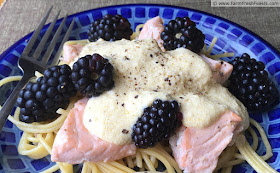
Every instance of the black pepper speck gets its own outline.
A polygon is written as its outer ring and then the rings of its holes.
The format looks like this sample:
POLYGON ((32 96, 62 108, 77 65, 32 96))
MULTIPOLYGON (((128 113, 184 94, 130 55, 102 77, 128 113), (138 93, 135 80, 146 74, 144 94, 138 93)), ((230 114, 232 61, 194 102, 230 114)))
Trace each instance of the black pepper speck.
POLYGON ((123 128, 122 133, 127 134, 130 132, 126 129, 124 129, 123 128))

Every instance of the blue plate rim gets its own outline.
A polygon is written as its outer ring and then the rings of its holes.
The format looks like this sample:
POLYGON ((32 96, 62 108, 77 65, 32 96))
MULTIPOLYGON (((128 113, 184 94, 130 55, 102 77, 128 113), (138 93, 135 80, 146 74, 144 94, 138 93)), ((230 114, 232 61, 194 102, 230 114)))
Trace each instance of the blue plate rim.
MULTIPOLYGON (((159 4, 153 4, 141 3, 139 4, 129 4, 115 5, 103 7, 100 7, 84 11, 73 14, 68 16, 69 19, 73 19, 75 16, 80 15, 84 13, 87 13, 91 11, 98 10, 105 10, 103 9, 118 7, 116 8, 125 7, 137 6, 136 7, 142 6, 165 7, 178 9, 191 11, 199 13, 210 16, 211 17, 219 19, 228 23, 248 33, 257 39, 266 46, 272 50, 274 54, 278 56, 279 59, 280 57, 280 51, 279 51, 267 41, 257 34, 250 30, 236 23, 222 17, 206 12, 199 10, 194 9, 186 7, 175 6, 171 5, 159 4)), ((10 52, 17 46, 21 43, 28 39, 32 34, 35 31, 33 31, 23 37, 17 41, 3 52, 0 56, 0 61, 10 52)), ((45 25, 42 30, 49 26, 51 24, 49 23, 45 25)), ((61 17, 58 21, 57 19, 57 23, 59 23, 63 20, 62 19, 61 17)))

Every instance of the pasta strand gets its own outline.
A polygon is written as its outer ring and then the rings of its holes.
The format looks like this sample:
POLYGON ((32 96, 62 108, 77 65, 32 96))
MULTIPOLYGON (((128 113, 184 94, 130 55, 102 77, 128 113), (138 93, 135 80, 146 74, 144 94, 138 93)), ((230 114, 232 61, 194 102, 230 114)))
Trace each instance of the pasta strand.
POLYGON ((263 173, 261 172, 270 173, 277 173, 277 171, 276 171, 269 166, 257 153, 253 150, 245 138, 245 136, 240 134, 236 142, 236 145, 238 149, 243 156, 250 165, 258 172, 263 173))
POLYGON ((40 173, 52 173, 58 170, 59 168, 58 164, 55 164, 55 165, 40 173))
POLYGON ((159 159, 165 166, 168 173, 175 173, 174 169, 173 169, 168 161, 161 155, 157 152, 154 151, 150 149, 140 149, 140 151, 146 154, 152 155, 153 156, 159 159))
POLYGON ((150 170, 154 172, 156 171, 153 165, 153 164, 149 158, 145 153, 141 152, 141 154, 146 164, 149 169, 150 170))
POLYGON ((132 172, 133 172, 135 171, 117 162, 113 161, 108 164, 110 164, 117 168, 119 168, 119 169, 129 173, 132 172))
POLYGON ((268 140, 263 128, 262 127, 258 122, 251 118, 250 119, 250 123, 256 127, 260 134, 264 144, 266 148, 266 153, 264 156, 260 156, 265 160, 269 159, 273 155, 271 146, 268 140))

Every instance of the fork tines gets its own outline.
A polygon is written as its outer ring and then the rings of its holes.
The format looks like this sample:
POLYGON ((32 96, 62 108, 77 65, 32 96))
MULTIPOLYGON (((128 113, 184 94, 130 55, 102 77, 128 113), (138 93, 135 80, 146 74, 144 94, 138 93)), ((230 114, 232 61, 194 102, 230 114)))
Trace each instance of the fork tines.
MULTIPOLYGON (((75 18, 72 21, 64 36, 64 37, 55 56, 50 65, 46 66, 50 58, 55 47, 64 25, 67 17, 67 14, 63 19, 63 20, 60 24, 53 37, 51 41, 47 47, 48 47, 46 51, 43 56, 40 56, 53 29, 60 13, 60 11, 59 11, 50 25, 44 35, 33 54, 31 56, 38 61, 40 61, 45 68, 47 68, 50 66, 56 65, 58 63, 59 55, 60 57, 60 52, 63 46, 64 42, 68 40, 70 34, 74 24, 75 18)), ((22 55, 27 56, 30 54, 33 47, 47 19, 53 7, 54 6, 51 6, 37 27, 29 41, 22 54, 22 55)))

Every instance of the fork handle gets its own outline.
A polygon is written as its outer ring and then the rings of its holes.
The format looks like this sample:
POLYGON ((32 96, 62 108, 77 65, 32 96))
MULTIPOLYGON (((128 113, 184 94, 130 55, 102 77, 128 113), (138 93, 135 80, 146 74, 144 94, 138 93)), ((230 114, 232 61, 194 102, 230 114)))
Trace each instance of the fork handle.
POLYGON ((34 73, 25 73, 20 81, 17 85, 16 87, 10 95, 9 97, 5 102, 1 110, 0 111, 0 133, 11 111, 15 105, 18 95, 20 91, 28 82, 34 75, 34 73))

